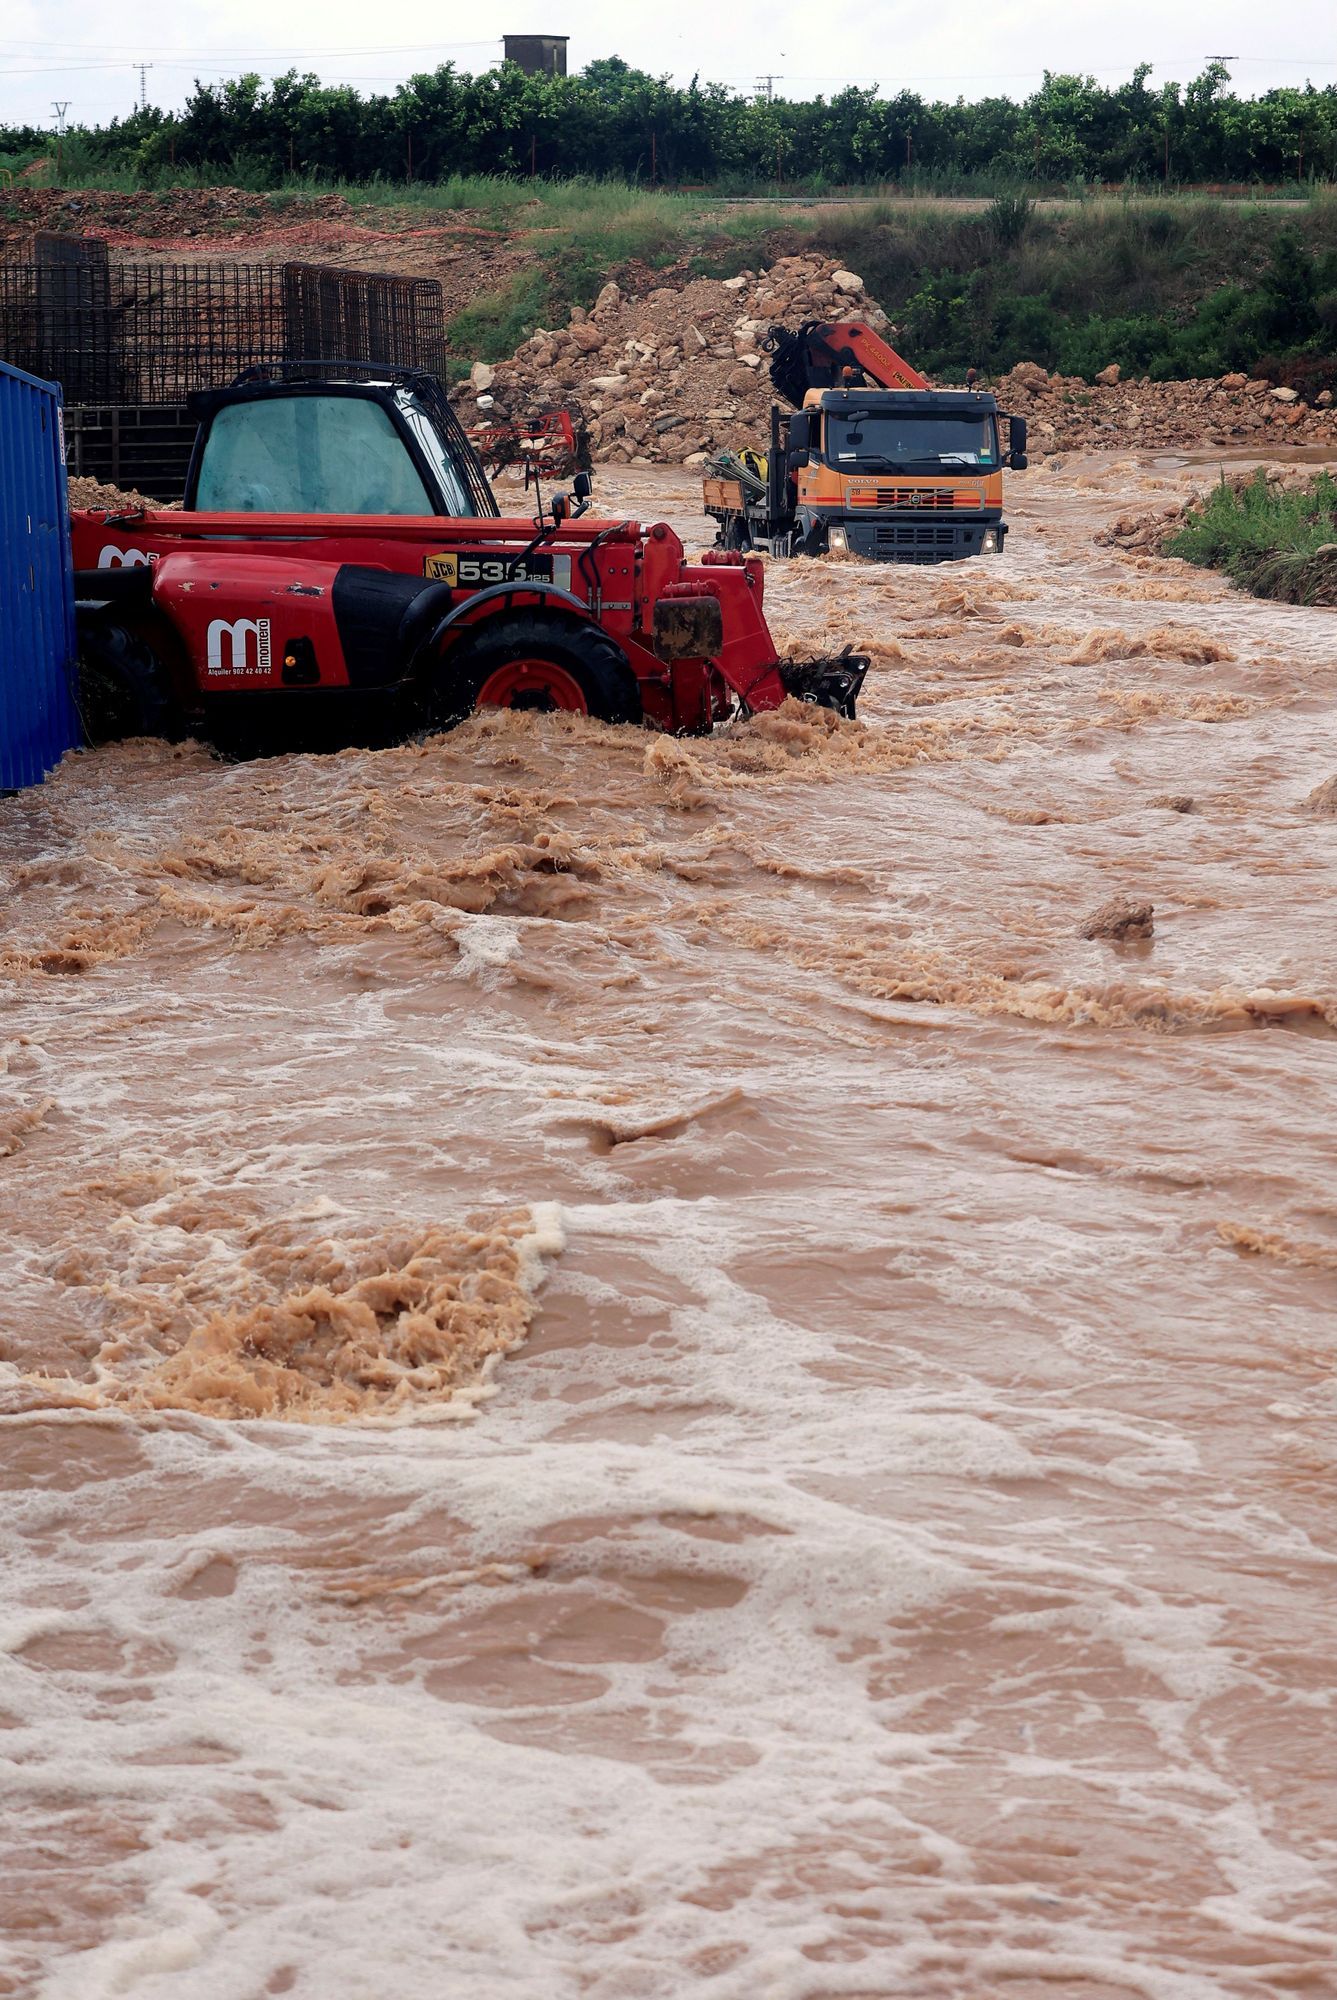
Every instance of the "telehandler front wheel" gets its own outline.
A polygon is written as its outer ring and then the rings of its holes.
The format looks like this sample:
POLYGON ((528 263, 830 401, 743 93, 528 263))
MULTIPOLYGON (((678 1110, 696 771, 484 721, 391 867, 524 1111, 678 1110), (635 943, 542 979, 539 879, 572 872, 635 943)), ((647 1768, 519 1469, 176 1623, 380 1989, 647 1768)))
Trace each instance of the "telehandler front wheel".
POLYGON ((75 702, 86 746, 96 747, 130 737, 145 736, 172 737, 179 733, 174 707, 162 667, 151 647, 123 626, 104 619, 80 621, 75 702))
POLYGON ((544 712, 562 711, 585 714, 610 723, 636 723, 643 718, 638 683, 620 646, 598 627, 519 613, 490 622, 472 639, 463 641, 442 660, 427 694, 429 715, 433 727, 449 727, 477 708, 499 707, 544 712))

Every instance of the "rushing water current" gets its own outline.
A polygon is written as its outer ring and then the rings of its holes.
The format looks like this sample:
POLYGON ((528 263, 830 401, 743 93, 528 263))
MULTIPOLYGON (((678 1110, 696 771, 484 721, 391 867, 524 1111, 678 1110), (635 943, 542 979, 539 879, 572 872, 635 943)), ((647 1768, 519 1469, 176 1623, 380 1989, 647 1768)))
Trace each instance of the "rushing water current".
MULTIPOLYGON (((493 716, 421 745, 234 765, 148 742, 70 759, 44 787, 1 803, 0 1456, 6 1583, 0 1617, 0 1993, 52 2000, 677 2000, 1125 2000, 1337 1994, 1335 1086, 1337 1066, 1335 615, 1246 601, 1206 574, 1095 544, 1113 514, 1174 502, 1194 475, 1181 461, 1090 457, 1014 478, 1006 555, 934 571, 801 561, 767 570, 771 626, 798 653, 864 641, 874 657, 858 725, 789 710, 690 744, 565 717, 493 716), (1093 911, 1117 897, 1154 906, 1151 936, 1082 936, 1093 911)), ((632 468, 600 481, 600 502, 702 537, 687 476, 632 468)))

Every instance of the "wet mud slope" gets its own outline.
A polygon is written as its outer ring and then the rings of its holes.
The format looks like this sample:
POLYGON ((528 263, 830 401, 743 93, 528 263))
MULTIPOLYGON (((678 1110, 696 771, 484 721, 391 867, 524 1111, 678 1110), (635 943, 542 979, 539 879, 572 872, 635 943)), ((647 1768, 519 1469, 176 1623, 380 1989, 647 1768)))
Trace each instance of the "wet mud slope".
MULTIPOLYGON (((67 762, 44 788, 2 803, 0 1432, 7 1580, 0 1624, 0 1993, 54 2000, 373 2000, 545 1994, 572 2000, 901 2000, 1251 2000, 1330 1991, 1334 1954, 1334 1467, 1337 716, 1331 615, 1249 602, 1186 566, 1094 542, 1115 515, 1175 504, 1197 472, 1178 461, 1087 457, 1014 480, 1007 556, 928 572, 802 561, 768 570, 771 623, 796 652, 858 640, 875 656, 858 725, 795 709, 689 744, 560 717, 488 717, 421 745, 228 766, 195 747, 135 743, 67 762)), ((689 477, 629 467, 601 482, 601 502, 700 533, 689 477)))

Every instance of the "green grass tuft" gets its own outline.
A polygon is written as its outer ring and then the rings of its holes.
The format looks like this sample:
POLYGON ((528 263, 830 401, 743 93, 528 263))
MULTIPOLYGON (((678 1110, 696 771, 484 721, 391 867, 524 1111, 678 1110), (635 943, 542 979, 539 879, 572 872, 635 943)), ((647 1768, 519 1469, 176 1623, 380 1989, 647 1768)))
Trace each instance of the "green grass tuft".
POLYGON ((1223 571, 1239 586, 1258 596, 1301 605, 1337 605, 1337 480, 1323 470, 1306 487, 1285 491, 1259 471, 1243 487, 1229 486, 1223 479, 1203 504, 1165 543, 1165 553, 1223 571))

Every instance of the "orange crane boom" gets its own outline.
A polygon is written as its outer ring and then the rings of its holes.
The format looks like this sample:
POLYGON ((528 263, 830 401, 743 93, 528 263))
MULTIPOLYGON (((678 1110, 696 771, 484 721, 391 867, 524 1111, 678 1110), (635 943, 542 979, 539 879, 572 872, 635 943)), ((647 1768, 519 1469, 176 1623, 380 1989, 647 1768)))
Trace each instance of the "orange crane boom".
POLYGON ((866 385, 889 389, 926 389, 931 386, 924 374, 903 358, 863 320, 835 322, 805 322, 795 331, 774 325, 762 346, 772 357, 769 371, 775 387, 795 408, 801 408, 808 390, 866 385))

